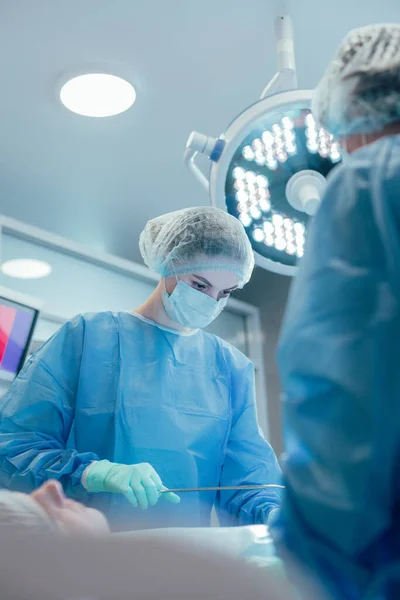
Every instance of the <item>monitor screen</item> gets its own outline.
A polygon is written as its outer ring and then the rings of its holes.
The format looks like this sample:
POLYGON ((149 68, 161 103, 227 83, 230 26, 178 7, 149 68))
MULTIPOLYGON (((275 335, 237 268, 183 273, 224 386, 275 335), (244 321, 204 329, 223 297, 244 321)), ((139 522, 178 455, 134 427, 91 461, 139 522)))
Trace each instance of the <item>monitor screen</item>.
POLYGON ((12 381, 24 364, 31 339, 38 315, 38 310, 0 296, 0 378, 12 381))

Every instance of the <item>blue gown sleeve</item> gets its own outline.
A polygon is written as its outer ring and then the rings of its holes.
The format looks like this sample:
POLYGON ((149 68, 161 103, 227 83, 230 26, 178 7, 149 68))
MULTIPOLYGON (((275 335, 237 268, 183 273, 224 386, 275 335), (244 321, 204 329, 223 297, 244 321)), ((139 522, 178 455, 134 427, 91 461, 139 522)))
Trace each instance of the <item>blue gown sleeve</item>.
POLYGON ((69 496, 84 499, 87 494, 81 483, 82 472, 94 460, 99 460, 95 454, 87 453, 80 454, 75 449, 66 449, 66 444, 74 418, 76 396, 78 387, 84 335, 84 321, 82 317, 78 317, 63 326, 36 354, 31 357, 0 403, 0 485, 15 490, 30 492, 49 479, 56 479, 60 481, 69 496))
MULTIPOLYGON (((255 398, 254 365, 246 360, 245 368, 231 367, 232 387, 232 421, 221 478, 221 486, 242 485, 281 484, 281 471, 273 449, 265 439, 258 423, 255 398)), ((271 511, 278 508, 280 503, 280 491, 277 487, 264 490, 221 492, 217 500, 217 512, 221 525, 225 526, 234 525, 267 524, 271 511)))
POLYGON ((330 182, 320 210, 309 233, 305 257, 291 292, 280 343, 279 366, 284 395, 283 402, 286 459, 283 468, 286 487, 280 517, 272 528, 276 543, 283 553, 291 548, 303 564, 316 571, 335 597, 352 597, 346 586, 351 584, 357 589, 365 584, 379 540, 390 525, 394 489, 398 473, 400 405, 399 353, 400 327, 399 293, 400 277, 400 180, 398 159, 395 168, 386 145, 374 158, 363 150, 336 172, 330 182), (397 184, 386 179, 389 172, 397 175, 397 184))

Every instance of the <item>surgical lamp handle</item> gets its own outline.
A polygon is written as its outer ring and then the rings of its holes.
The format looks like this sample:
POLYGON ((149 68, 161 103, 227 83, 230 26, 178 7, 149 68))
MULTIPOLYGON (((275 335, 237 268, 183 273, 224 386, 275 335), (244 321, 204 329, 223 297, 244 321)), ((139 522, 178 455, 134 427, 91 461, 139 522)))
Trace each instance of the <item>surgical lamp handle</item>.
POLYGON ((188 139, 184 156, 184 162, 187 167, 206 190, 209 193, 209 180, 198 167, 195 161, 198 154, 200 152, 212 160, 213 160, 213 154, 218 144, 218 139, 200 133, 194 130, 190 135, 188 139))
POLYGON ((195 162, 195 160, 198 154, 198 151, 191 148, 187 148, 184 154, 184 162, 188 169, 206 190, 209 193, 209 181, 199 168, 195 162))

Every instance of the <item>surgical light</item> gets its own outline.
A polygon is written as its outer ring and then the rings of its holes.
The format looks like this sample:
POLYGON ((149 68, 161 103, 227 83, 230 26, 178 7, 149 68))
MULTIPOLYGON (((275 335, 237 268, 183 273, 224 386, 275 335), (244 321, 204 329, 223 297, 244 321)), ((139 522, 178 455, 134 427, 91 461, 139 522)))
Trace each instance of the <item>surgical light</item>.
POLYGON ((278 17, 277 24, 278 72, 264 90, 260 100, 242 112, 231 124, 222 136, 215 139, 193 131, 189 138, 185 155, 185 161, 189 169, 208 191, 212 205, 226 210, 239 219, 245 228, 255 253, 257 264, 272 271, 292 276, 296 271, 298 258, 303 257, 309 223, 319 207, 326 183, 326 176, 341 159, 340 149, 336 141, 324 130, 317 125, 311 112, 312 90, 297 90, 297 82, 291 21, 289 17, 278 17), (209 176, 205 176, 196 163, 196 158, 200 152, 212 160, 209 176))

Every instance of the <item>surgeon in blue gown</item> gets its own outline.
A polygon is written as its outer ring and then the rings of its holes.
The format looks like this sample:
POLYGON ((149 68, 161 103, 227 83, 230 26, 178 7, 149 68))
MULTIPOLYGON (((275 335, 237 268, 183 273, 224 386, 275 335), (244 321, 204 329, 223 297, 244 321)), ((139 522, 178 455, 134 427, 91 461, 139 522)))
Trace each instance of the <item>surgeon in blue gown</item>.
POLYGON ((291 293, 280 344, 279 363, 284 393, 284 414, 287 457, 284 468, 286 487, 280 517, 272 528, 277 546, 283 555, 295 557, 319 582, 332 599, 400 599, 400 188, 400 24, 371 26, 354 31, 346 38, 316 91, 313 110, 316 120, 339 139, 345 154, 343 164, 335 169, 308 237, 306 251, 291 293))
POLYGON ((29 493, 50 478, 59 480, 69 496, 101 510, 106 514, 114 530, 172 526, 209 526, 212 506, 217 506, 222 525, 266 523, 279 504, 279 490, 275 488, 247 491, 191 493, 183 494, 181 500, 174 494, 159 494, 162 487, 179 488, 280 483, 280 470, 274 453, 259 429, 256 413, 253 365, 243 354, 220 338, 202 331, 223 309, 231 292, 249 281, 255 260, 248 239, 240 222, 225 212, 209 207, 199 207, 165 215, 147 223, 139 244, 146 264, 162 277, 153 295, 134 312, 104 313, 78 316, 63 326, 28 362, 0 405, 0 485, 29 493))

